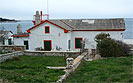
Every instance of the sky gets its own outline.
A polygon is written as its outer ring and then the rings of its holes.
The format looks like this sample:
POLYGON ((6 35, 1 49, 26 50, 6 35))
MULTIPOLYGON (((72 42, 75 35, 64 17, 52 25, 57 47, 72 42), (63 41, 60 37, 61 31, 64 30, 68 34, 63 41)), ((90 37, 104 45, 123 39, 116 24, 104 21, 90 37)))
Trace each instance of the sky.
POLYGON ((49 13, 50 19, 75 19, 98 18, 133 18, 133 0, 48 0, 48 3, 47 0, 0 0, 0 17, 12 19, 21 20, 32 20, 33 18, 33 16, 37 10, 40 11, 42 10, 44 14, 45 13, 49 13))

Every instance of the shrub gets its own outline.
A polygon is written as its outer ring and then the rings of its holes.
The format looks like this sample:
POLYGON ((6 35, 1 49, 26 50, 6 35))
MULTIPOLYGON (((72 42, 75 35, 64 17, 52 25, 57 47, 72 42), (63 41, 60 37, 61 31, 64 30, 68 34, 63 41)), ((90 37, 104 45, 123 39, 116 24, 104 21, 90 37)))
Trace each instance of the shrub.
POLYGON ((129 51, 129 49, 128 45, 124 44, 123 42, 114 40, 109 37, 109 34, 102 33, 100 34, 95 37, 95 41, 97 42, 97 52, 103 57, 116 57, 128 55, 129 51))
POLYGON ((98 42, 104 39, 109 37, 111 35, 108 34, 103 33, 96 35, 95 40, 97 42, 98 42))
POLYGON ((128 45, 121 41, 117 41, 117 43, 121 45, 124 52, 124 55, 128 55, 130 52, 130 47, 128 45))

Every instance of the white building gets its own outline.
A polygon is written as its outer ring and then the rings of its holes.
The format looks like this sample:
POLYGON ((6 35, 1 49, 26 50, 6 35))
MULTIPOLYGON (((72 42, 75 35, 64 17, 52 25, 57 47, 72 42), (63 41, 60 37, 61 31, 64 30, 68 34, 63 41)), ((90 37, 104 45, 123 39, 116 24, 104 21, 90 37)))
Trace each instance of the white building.
POLYGON ((123 33, 125 30, 125 24, 124 19, 120 18, 116 19, 72 19, 54 20, 43 20, 43 21, 39 19, 41 21, 34 21, 35 26, 34 26, 26 31, 29 33, 23 33, 14 35, 14 44, 17 45, 26 45, 28 50, 36 50, 37 48, 41 48, 48 51, 54 50, 55 52, 56 50, 65 51, 69 50, 78 51, 80 47, 81 49, 81 40, 84 40, 85 42, 85 48, 90 50, 96 48, 96 43, 94 39, 97 34, 103 33, 107 33, 109 34, 111 38, 113 38, 117 40, 122 40, 123 38, 123 33))

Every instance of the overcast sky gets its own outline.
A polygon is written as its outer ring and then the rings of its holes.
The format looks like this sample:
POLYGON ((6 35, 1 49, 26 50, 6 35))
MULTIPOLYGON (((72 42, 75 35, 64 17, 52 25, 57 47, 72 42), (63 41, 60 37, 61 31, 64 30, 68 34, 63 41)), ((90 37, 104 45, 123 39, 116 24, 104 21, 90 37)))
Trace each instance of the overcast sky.
MULTIPOLYGON (((133 18, 133 0, 48 0, 48 10, 50 17, 50 19, 70 19, 70 18, 74 19, 83 18, 118 18, 122 17, 127 18, 133 18)), ((47 0, 0 0, 0 17, 11 18, 11 19, 26 20, 32 20, 36 10, 41 10, 46 13, 47 13, 47 0)))

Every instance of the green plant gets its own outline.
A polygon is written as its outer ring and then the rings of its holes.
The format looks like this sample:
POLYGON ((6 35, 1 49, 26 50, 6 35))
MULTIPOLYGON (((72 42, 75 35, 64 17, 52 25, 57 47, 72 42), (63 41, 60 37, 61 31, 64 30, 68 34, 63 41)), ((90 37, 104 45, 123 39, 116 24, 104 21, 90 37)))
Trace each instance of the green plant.
POLYGON ((0 54, 6 54, 8 52, 4 52, 0 51, 0 54))
POLYGON ((119 41, 114 40, 109 37, 109 34, 101 33, 102 34, 98 34, 95 38, 96 43, 97 41, 97 52, 103 57, 116 57, 128 55, 129 51, 129 49, 126 44, 123 43, 119 41))
POLYGON ((108 34, 102 33, 95 36, 95 41, 98 42, 99 42, 104 39, 109 37, 111 35, 108 34))
POLYGON ((117 41, 118 44, 121 45, 124 52, 124 55, 129 55, 130 51, 130 47, 128 45, 121 41, 117 41))

